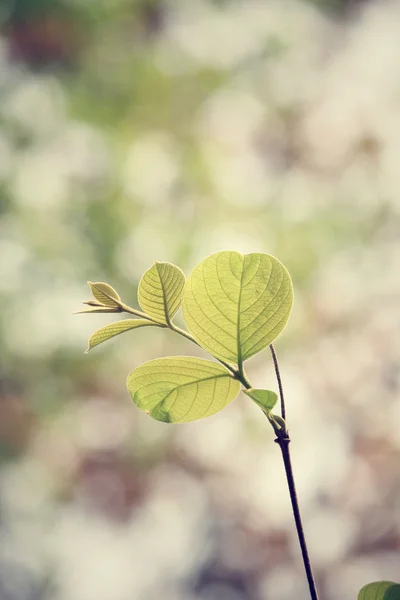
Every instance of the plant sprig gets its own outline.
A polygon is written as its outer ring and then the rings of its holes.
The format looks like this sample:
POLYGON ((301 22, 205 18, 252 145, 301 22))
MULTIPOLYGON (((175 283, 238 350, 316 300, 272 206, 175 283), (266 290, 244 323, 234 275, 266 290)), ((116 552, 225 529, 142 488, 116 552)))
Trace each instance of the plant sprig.
MULTIPOLYGON (((290 438, 286 422, 286 412, 282 384, 276 352, 272 344, 284 328, 289 318, 293 302, 293 289, 290 275, 284 266, 273 256, 258 253, 243 255, 236 252, 220 252, 205 259, 195 268, 187 280, 179 267, 167 262, 155 262, 144 274, 139 284, 138 292, 139 310, 124 303, 114 288, 103 282, 89 283, 94 299, 84 302, 88 307, 82 313, 126 313, 135 317, 112 323, 99 329, 90 337, 87 352, 104 341, 131 330, 151 326, 169 329, 204 349, 218 362, 188 356, 161 358, 149 361, 133 370, 127 378, 127 388, 136 406, 157 420, 167 423, 183 423, 200 419, 215 414, 236 398, 242 386, 244 393, 260 407, 273 429, 282 454, 295 523, 310 593, 311 600, 318 600, 318 597, 302 524, 289 451, 290 438), (244 372, 244 361, 270 346, 278 386, 281 408, 281 416, 272 412, 278 401, 278 395, 273 391, 254 388, 244 372), (172 320, 181 306, 188 331, 179 327, 172 320)), ((389 582, 376 582, 362 587, 358 600, 400 600, 400 585, 389 582)))
MULTIPOLYGON (((293 290, 289 273, 276 258, 265 254, 252 254, 243 256, 236 252, 221 252, 207 258, 195 268, 187 281, 180 268, 167 262, 155 262, 144 274, 139 284, 138 295, 140 310, 125 304, 115 289, 103 282, 89 283, 94 299, 85 303, 91 307, 83 312, 125 312, 137 318, 110 323, 90 336, 88 350, 113 337, 130 330, 148 326, 167 328, 203 348, 225 368, 229 377, 240 383, 246 391, 254 389, 245 372, 243 362, 273 342, 287 324, 293 301, 293 290), (182 329, 172 321, 181 304, 188 330, 182 329)), ((178 372, 173 384, 167 380, 172 369, 170 359, 163 358, 146 363, 147 379, 138 381, 136 370, 128 377, 128 389, 136 405, 158 420, 175 423, 199 419, 219 411, 240 392, 238 387, 235 396, 219 388, 216 378, 207 376, 206 382, 200 374, 189 383, 187 379, 190 369, 181 357, 175 359, 174 367, 178 372), (204 400, 208 386, 212 386, 213 394, 207 405, 204 400), (143 400, 139 385, 148 390, 147 401, 143 400), (156 396, 150 394, 152 387, 158 391, 156 396), (191 410, 187 410, 187 402, 191 402, 191 410)), ((248 394, 263 410, 277 434, 285 428, 282 420, 271 412, 277 401, 277 395, 267 390, 260 390, 261 394, 248 394)), ((206 374, 214 364, 202 359, 202 368, 206 374)))

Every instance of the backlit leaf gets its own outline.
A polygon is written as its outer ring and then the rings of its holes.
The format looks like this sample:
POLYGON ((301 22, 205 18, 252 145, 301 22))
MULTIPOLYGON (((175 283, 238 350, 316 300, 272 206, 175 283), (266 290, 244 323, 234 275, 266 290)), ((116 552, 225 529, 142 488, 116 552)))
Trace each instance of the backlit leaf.
POLYGON ((264 411, 269 412, 272 410, 277 402, 278 398, 277 394, 275 392, 268 390, 258 389, 250 388, 252 389, 243 390, 245 394, 254 400, 264 411))
POLYGON ((376 582, 370 583, 362 587, 358 595, 358 600, 400 600, 400 584, 395 584, 394 582, 386 581, 380 581, 376 582))
POLYGON ((175 314, 181 305, 182 293, 186 279, 180 268, 168 262, 155 262, 153 266, 145 272, 139 284, 138 293, 139 304, 146 313, 158 321, 166 324, 175 314))
POLYGON ((88 283, 95 298, 99 302, 103 305, 108 306, 119 306, 121 299, 116 290, 107 284, 102 282, 97 282, 93 283, 89 281, 88 283))
POLYGON ((233 379, 225 368, 218 363, 192 357, 173 357, 152 360, 136 368, 129 376, 127 382, 127 388, 138 408, 148 413, 156 420, 173 423, 180 423, 192 421, 213 415, 222 409, 236 397, 240 389, 240 383, 233 379))
POLYGON ((87 352, 94 347, 107 340, 115 336, 130 330, 133 329, 152 325, 157 326, 155 323, 142 319, 126 319, 126 320, 114 322, 99 329, 90 337, 87 352))
POLYGON ((212 255, 200 263, 191 274, 183 291, 183 314, 189 330, 199 344, 217 358, 233 363, 239 364, 260 351, 275 340, 287 323, 293 303, 293 290, 290 275, 284 266, 275 258, 267 254, 258 253, 243 255, 236 252, 225 251, 212 255))

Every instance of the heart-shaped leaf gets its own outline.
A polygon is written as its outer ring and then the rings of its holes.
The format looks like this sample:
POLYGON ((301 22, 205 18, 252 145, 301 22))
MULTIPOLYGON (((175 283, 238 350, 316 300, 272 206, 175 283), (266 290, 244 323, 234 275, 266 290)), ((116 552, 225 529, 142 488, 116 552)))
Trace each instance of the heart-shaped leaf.
POLYGON ((94 347, 107 340, 115 336, 130 330, 133 329, 148 326, 157 326, 155 323, 144 319, 127 319, 122 321, 118 321, 105 326, 96 331, 90 338, 88 347, 86 353, 94 347))
POLYGON ((162 323, 169 323, 181 305, 182 293, 186 279, 184 274, 180 268, 168 262, 155 262, 153 266, 145 272, 139 284, 138 293, 138 297, 139 303, 143 310, 151 317, 162 323))
POLYGON ((252 253, 244 256, 236 252, 225 251, 210 256, 200 263, 191 274, 183 291, 183 314, 189 330, 199 344, 215 357, 228 362, 240 364, 273 342, 283 329, 288 321, 293 302, 293 290, 290 275, 284 266, 275 258, 267 254, 252 253))
POLYGON ((252 389, 243 390, 246 395, 253 399, 255 403, 259 405, 265 412, 269 412, 273 409, 277 402, 278 398, 277 394, 275 392, 268 390, 250 388, 252 389))
POLYGON ((116 290, 109 285, 105 283, 101 282, 97 282, 93 283, 89 281, 88 283, 95 298, 101 305, 114 307, 120 305, 121 299, 116 290))
POLYGON ((380 581, 376 582, 370 583, 362 587, 358 595, 358 600, 400 600, 400 585, 393 582, 387 581, 380 581))
POLYGON ((129 376, 127 382, 127 388, 138 408, 148 413, 156 420, 173 423, 181 423, 197 420, 214 414, 221 410, 236 397, 240 389, 240 383, 233 379, 228 371, 218 363, 192 357, 174 357, 152 360, 136 368, 129 376))

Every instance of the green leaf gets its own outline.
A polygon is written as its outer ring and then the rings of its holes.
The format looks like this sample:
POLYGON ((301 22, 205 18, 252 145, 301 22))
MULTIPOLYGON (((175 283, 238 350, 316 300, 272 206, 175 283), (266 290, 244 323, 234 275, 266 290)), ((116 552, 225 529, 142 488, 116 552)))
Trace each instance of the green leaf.
POLYGON ((133 329, 148 326, 158 326, 154 323, 143 319, 127 319, 122 321, 118 321, 105 326, 96 331, 90 338, 88 347, 86 351, 87 352, 101 343, 115 336, 130 330, 133 329))
POLYGON ((400 600, 400 585, 393 582, 387 581, 380 581, 376 582, 370 583, 364 586, 361 589, 358 595, 358 600, 400 600))
POLYGON ((94 296, 99 303, 105 306, 110 306, 114 307, 119 305, 120 307, 121 299, 116 290, 107 284, 102 282, 97 282, 93 283, 89 281, 88 283, 94 296))
POLYGON ((102 307, 105 305, 96 300, 91 300, 89 301, 84 301, 83 304, 90 306, 98 307, 102 307))
POLYGON ((384 600, 400 600, 400 584, 394 584, 386 590, 384 597, 384 600))
POLYGON ((277 402, 278 398, 277 394, 275 392, 268 390, 250 388, 252 389, 244 390, 242 391, 251 398, 266 412, 270 412, 274 407, 277 402))
POLYGON ((145 272, 139 284, 138 293, 139 304, 146 313, 158 321, 164 323, 169 323, 181 305, 182 293, 186 280, 184 274, 179 267, 167 262, 155 262, 153 266, 145 272))
POLYGON ((218 363, 192 357, 173 357, 153 360, 140 366, 129 375, 127 381, 127 388, 138 408, 148 413, 156 420, 173 423, 181 423, 197 420, 214 414, 221 410, 236 397, 240 389, 240 383, 233 379, 228 371, 218 363))
POLYGON ((77 314, 98 313, 115 313, 122 312, 122 309, 117 306, 113 307, 108 307, 103 305, 99 306, 97 305, 94 307, 80 310, 73 313, 73 314, 77 314))
POLYGON ((197 266, 189 277, 183 293, 183 314, 189 330, 199 344, 218 359, 233 363, 240 364, 273 342, 287 324, 293 302, 293 290, 290 275, 284 266, 275 258, 267 254, 255 254, 242 255, 236 252, 224 251, 208 257, 197 266))
POLYGON ((288 434, 287 425, 284 419, 278 415, 271 413, 273 412, 268 412, 264 411, 275 432, 277 436, 281 438, 283 434, 288 438, 288 434))
POLYGON ((287 433, 286 423, 280 416, 276 415, 271 412, 278 400, 278 396, 275 392, 268 390, 258 389, 250 388, 252 389, 243 390, 246 395, 253 399, 256 404, 260 407, 268 418, 277 436, 280 435, 283 431, 287 433))

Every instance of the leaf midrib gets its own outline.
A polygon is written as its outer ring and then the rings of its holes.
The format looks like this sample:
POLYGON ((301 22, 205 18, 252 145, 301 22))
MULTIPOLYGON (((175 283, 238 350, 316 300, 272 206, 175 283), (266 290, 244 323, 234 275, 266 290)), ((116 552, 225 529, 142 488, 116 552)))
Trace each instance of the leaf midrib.
MULTIPOLYGON (((206 381, 226 377, 230 377, 229 372, 216 375, 214 375, 207 377, 187 382, 183 384, 175 384, 175 387, 170 390, 163 400, 159 402, 156 406, 160 406, 164 402, 165 402, 170 395, 179 388, 186 387, 190 385, 197 385, 206 381)), ((152 382, 141 388, 143 389, 152 385, 155 383, 159 384, 166 383, 174 383, 167 381, 160 381, 156 382, 152 382)), ((151 392, 140 399, 143 400, 151 395, 155 392, 151 392)))
POLYGON ((163 298, 163 302, 165 317, 166 322, 169 327, 171 325, 171 321, 169 313, 167 304, 166 293, 162 276, 159 269, 159 263, 156 263, 156 267, 160 282, 162 290, 163 298))
MULTIPOLYGON (((215 389, 215 380, 224 377, 228 376, 230 379, 230 375, 225 373, 219 375, 206 378, 189 383, 183 384, 182 386, 178 386, 169 392, 162 402, 160 402, 158 406, 165 403, 168 398, 172 392, 175 392, 178 388, 185 387, 191 384, 196 386, 196 392, 195 396, 192 401, 191 405, 187 412, 180 418, 180 420, 184 419, 190 412, 192 409, 198 394, 199 390, 199 385, 205 381, 214 380, 214 389, 213 389, 211 405, 214 399, 215 389)), ((169 414, 178 398, 178 394, 177 396, 168 410, 169 414)))
POLYGON ((242 271, 240 281, 238 304, 237 328, 237 349, 238 365, 239 371, 242 371, 243 366, 242 353, 240 334, 241 307, 242 293, 243 286, 244 266, 245 257, 243 257, 242 264, 242 271))

